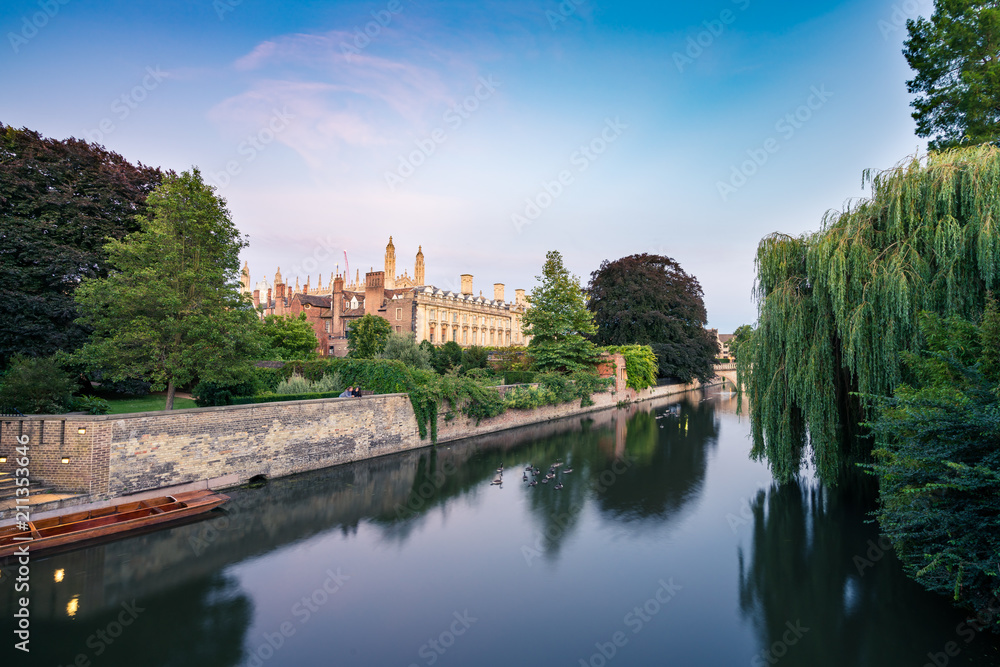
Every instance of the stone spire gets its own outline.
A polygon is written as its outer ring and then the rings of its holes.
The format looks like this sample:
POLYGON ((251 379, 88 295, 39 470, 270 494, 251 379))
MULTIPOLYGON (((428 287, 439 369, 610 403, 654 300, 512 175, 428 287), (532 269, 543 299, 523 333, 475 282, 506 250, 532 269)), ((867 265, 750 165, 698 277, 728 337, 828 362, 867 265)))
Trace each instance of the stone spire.
POLYGON ((241 279, 240 294, 250 294, 251 292, 250 274, 248 262, 245 262, 241 275, 241 279))
POLYGON ((396 263, 395 248, 392 241, 392 237, 390 235, 388 245, 386 246, 384 267, 385 281, 385 289, 394 289, 395 285, 395 279, 396 275, 395 270, 396 263))
POLYGON ((418 246, 418 252, 416 256, 414 280, 414 286, 423 286, 425 283, 425 271, 424 256, 422 252, 422 246, 418 246))

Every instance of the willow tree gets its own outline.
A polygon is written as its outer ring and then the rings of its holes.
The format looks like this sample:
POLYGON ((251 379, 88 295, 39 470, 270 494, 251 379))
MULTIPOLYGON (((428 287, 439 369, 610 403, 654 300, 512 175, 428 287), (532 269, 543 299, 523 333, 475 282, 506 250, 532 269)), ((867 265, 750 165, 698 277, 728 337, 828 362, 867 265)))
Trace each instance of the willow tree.
POLYGON ((882 173, 865 172, 864 182, 871 187, 872 197, 825 217, 819 232, 796 237, 776 233, 761 240, 756 257, 759 326, 737 353, 741 386, 750 403, 754 458, 766 458, 776 478, 784 480, 797 474, 808 449, 820 477, 832 482, 848 454, 857 453, 856 429, 867 416, 856 395, 889 396, 901 380, 901 352, 919 350, 922 343, 917 314, 924 311, 976 320, 981 316, 988 294, 1000 280, 1000 150, 990 145, 931 154, 925 160, 913 159, 882 173))

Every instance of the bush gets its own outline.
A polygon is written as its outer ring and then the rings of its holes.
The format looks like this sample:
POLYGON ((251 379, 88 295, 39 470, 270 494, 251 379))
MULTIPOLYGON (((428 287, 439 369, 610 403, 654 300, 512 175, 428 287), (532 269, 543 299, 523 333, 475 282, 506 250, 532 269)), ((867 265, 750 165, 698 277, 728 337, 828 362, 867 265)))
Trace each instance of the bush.
POLYGON ((317 381, 310 381, 299 375, 294 375, 279 384, 274 393, 281 395, 294 395, 324 393, 341 393, 344 389, 338 372, 325 375, 317 381))
POLYGON ((380 359, 397 360, 409 367, 425 370, 432 369, 431 362, 433 347, 429 353, 425 346, 416 344, 415 337, 412 333, 405 334, 393 332, 383 351, 376 358, 380 359))
POLYGON ((431 360, 434 370, 440 374, 443 374, 450 370, 461 366, 463 352, 461 347, 455 341, 448 341, 438 348, 436 348, 434 356, 431 360))
POLYGON ((410 387, 409 394, 418 423, 418 427, 421 438, 426 437, 429 430, 433 443, 437 438, 437 419, 440 407, 447 404, 446 420, 452 420, 457 411, 476 420, 477 426, 482 419, 499 415, 505 411, 504 403, 496 387, 488 385, 474 378, 459 376, 455 371, 441 376, 426 374, 419 377, 419 383, 415 382, 410 387))
POLYGON ((71 406, 72 411, 83 412, 94 415, 104 415, 110 413, 110 405, 107 400, 93 396, 80 396, 72 399, 71 406))
POLYGON ((148 395, 151 390, 151 383, 138 378, 132 378, 118 381, 94 379, 100 382, 100 391, 123 396, 140 397, 148 395))
POLYGON ((289 394, 282 395, 272 394, 259 396, 241 397, 232 399, 231 405, 246 405, 250 404, 293 401, 302 400, 311 400, 333 398, 338 397, 341 392, 323 392, 319 393, 289 394))
POLYGON ((479 369, 486 369, 489 353, 487 349, 479 346, 471 346, 463 351, 462 355, 461 374, 467 374, 470 370, 479 369))
POLYGON ((656 385, 659 368, 658 358, 650 345, 626 345, 601 348, 603 352, 611 354, 621 354, 625 361, 627 377, 627 386, 639 391, 648 387, 656 385))
POLYGON ((537 374, 532 371, 506 371, 504 374, 504 384, 512 385, 515 384, 529 384, 534 382, 537 374))
POLYGON ((0 384, 0 411, 7 412, 19 411, 25 414, 59 414, 68 411, 76 384, 70 376, 59 364, 54 357, 29 357, 17 356, 11 359, 10 365, 0 384))

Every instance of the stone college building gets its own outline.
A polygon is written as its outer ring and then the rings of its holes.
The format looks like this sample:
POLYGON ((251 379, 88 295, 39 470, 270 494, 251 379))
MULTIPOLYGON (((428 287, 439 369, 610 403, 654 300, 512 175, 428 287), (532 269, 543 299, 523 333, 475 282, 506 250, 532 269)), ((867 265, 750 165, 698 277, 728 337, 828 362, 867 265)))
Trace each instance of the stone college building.
POLYGON ((448 291, 425 284, 425 268, 422 248, 418 248, 412 279, 406 271, 397 276, 395 248, 391 236, 385 252, 384 271, 369 271, 361 283, 359 271, 352 282, 348 283, 349 276, 334 274, 327 285, 322 285, 322 274, 314 287, 307 281, 302 288, 297 277, 294 287, 283 279, 279 268, 270 286, 265 279, 252 288, 248 263, 242 269, 241 292, 250 296, 262 317, 273 314, 294 317, 304 312, 319 340, 318 352, 324 356, 347 356, 346 326, 352 321, 369 313, 387 319, 395 332, 413 332, 418 343, 425 340, 437 345, 453 340, 462 347, 527 345, 529 338, 522 335, 522 318, 527 306, 524 289, 516 289, 514 302, 505 301, 505 284, 494 283, 492 299, 474 295, 472 274, 461 275, 461 292, 448 291))

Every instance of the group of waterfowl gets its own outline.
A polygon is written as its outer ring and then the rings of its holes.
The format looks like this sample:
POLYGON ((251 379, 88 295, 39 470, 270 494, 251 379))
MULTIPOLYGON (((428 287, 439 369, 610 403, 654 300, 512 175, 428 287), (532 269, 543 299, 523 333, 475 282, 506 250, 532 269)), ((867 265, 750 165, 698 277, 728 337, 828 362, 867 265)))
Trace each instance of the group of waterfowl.
MULTIPOLYGON (((565 487, 557 477, 558 469, 564 466, 564 463, 560 460, 550 466, 548 470, 540 480, 541 484, 547 484, 551 481, 555 480, 554 489, 560 490, 565 487)), ((527 483, 529 487, 534 487, 538 485, 539 481, 537 478, 541 475, 541 470, 529 463, 522 473, 522 481, 527 483), (529 480, 529 474, 533 477, 529 480)), ((502 462, 497 470, 497 475, 490 484, 502 486, 504 466, 502 462)), ((563 475, 573 473, 573 468, 567 467, 561 471, 563 475)))

